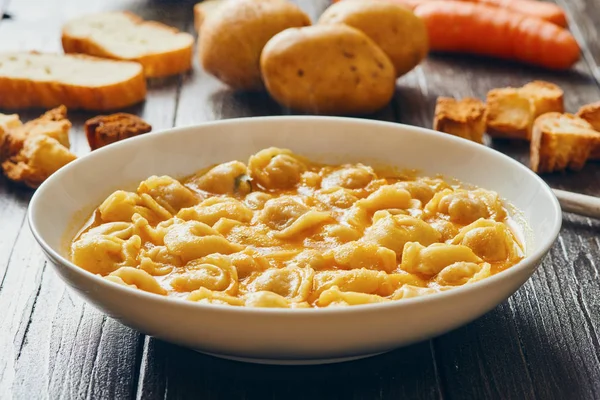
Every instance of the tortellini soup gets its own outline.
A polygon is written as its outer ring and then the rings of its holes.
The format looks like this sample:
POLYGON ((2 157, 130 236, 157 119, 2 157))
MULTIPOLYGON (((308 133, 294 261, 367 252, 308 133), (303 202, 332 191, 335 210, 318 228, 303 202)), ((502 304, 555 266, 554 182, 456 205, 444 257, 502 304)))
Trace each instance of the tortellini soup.
POLYGON ((119 190, 111 194, 96 210, 92 218, 71 243, 71 259, 77 266, 113 282, 164 296, 178 297, 197 302, 237 306, 289 308, 314 308, 388 302, 444 291, 484 279, 515 264, 524 257, 524 246, 518 229, 497 193, 448 182, 442 179, 385 173, 363 164, 325 165, 314 163, 286 149, 267 148, 250 157, 247 163, 232 161, 218 165, 181 180, 166 176, 152 176, 140 183, 135 192, 119 190))

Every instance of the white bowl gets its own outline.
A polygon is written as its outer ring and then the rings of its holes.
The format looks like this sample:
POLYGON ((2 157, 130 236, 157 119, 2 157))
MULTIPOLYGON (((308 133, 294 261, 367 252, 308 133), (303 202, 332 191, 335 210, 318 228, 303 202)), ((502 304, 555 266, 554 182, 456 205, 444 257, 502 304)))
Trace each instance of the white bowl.
POLYGON ((557 237, 561 224, 561 210, 557 200, 547 185, 526 167, 501 153, 466 140, 424 129, 399 124, 348 118, 291 116, 225 120, 144 135, 105 147, 75 161, 54 174, 35 193, 29 206, 29 222, 34 235, 64 281, 104 313, 143 333, 214 355, 246 361, 285 364, 301 364, 335 362, 372 355, 436 336, 469 322, 487 312, 514 293, 532 274, 557 237), (482 281, 437 294, 380 304, 324 309, 261 309, 201 304, 159 296, 122 286, 100 278, 70 263, 66 254, 69 240, 99 203, 116 189, 134 189, 138 183, 153 174, 166 174, 180 178, 212 164, 238 159, 246 161, 249 155, 269 146, 284 147, 317 160, 328 162, 365 162, 419 169, 425 174, 441 174, 497 192, 520 210, 531 229, 525 259, 511 268, 482 281))

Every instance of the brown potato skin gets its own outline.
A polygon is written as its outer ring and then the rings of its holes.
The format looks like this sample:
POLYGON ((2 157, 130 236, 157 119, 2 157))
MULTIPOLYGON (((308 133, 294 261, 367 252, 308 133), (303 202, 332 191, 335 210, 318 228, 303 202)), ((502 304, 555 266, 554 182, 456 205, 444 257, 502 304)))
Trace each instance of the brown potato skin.
POLYGON ((372 39, 388 56, 394 65, 397 77, 404 75, 418 65, 427 55, 429 51, 429 41, 425 23, 410 10, 389 0, 345 0, 334 4, 324 11, 317 24, 327 24, 342 23, 360 30, 372 39))
POLYGON ((301 28, 290 28, 274 36, 266 45, 261 56, 261 69, 266 88, 273 98, 282 105, 296 110, 320 114, 367 114, 380 109, 387 105, 393 96, 395 88, 395 72, 392 63, 383 51, 361 31, 345 25, 318 25, 301 28))
POLYGON ((256 90, 262 88, 262 81, 260 71, 260 55, 264 46, 270 38, 282 30, 292 27, 299 27, 306 26, 311 24, 310 18, 295 5, 284 0, 225 0, 221 6, 203 22, 201 33, 199 33, 198 48, 200 63, 205 70, 232 88, 238 90, 256 90))

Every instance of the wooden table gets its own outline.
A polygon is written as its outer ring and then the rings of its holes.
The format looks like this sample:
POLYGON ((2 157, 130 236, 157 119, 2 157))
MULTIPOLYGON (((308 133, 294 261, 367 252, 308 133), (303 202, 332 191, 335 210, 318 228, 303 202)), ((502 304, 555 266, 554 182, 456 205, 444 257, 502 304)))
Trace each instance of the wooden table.
MULTIPOLYGON (((0 399, 174 399, 178 398, 213 399, 306 399, 310 398, 343 399, 452 399, 587 399, 600 398, 600 221, 565 214, 562 233, 542 266, 514 296, 476 321, 441 337, 373 358, 337 365, 302 367, 286 367, 249 365, 217 359, 142 335, 97 312, 68 290, 49 265, 27 227, 26 210, 32 192, 18 188, 0 179, 0 399)), ((484 96, 490 88, 522 84, 533 79, 546 79, 564 87, 567 110, 575 111, 580 105, 600 99, 600 6, 597 0, 557 0, 567 10, 573 31, 582 46, 584 58, 571 73, 557 74, 502 62, 469 58, 432 56, 413 72, 399 80, 393 103, 372 118, 430 127, 436 96, 484 96)), ((81 14, 103 10, 126 9, 192 32, 192 2, 167 0, 0 0, 7 17, 0 22, 0 50, 34 49, 48 51, 60 51, 60 27, 64 20, 81 14)), ((290 113, 263 95, 234 94, 199 68, 196 61, 193 73, 152 82, 146 103, 129 111, 142 115, 156 130, 217 119, 290 113)), ((545 177, 551 186, 600 196, 600 165, 589 164, 582 172, 559 174, 545 177)), ((71 112, 73 149, 79 156, 89 151, 81 125, 91 114, 71 112)), ((527 145, 494 143, 494 147, 527 163, 527 145)), ((297 1, 315 19, 328 4, 327 0, 297 1)), ((41 111, 21 113, 24 120, 38 116, 41 111)))

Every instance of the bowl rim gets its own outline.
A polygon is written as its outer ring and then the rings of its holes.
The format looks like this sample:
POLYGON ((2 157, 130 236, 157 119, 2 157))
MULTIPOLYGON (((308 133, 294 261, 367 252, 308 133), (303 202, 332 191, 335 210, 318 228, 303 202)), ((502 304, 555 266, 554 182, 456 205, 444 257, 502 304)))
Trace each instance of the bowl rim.
MULTIPOLYGON (((236 314, 269 315, 285 317, 346 313, 375 312, 410 307, 415 304, 431 303, 456 297, 475 290, 495 285, 499 282, 507 280, 533 264, 538 264, 549 251, 558 237, 562 224, 562 211, 558 200, 547 183, 523 164, 501 152, 489 147, 452 135, 445 134, 434 130, 400 123, 352 117, 324 116, 301 116, 286 115, 280 116, 245 117, 217 120, 159 130, 148 135, 141 135, 103 147, 78 158, 60 169, 42 183, 33 195, 28 206, 27 214, 28 224, 34 237, 51 261, 61 264, 75 274, 91 280, 100 286, 99 290, 111 289, 121 291, 123 295, 131 295, 145 301, 165 303, 166 306, 178 306, 194 310, 216 311, 236 314), (555 223, 546 235, 540 238, 541 242, 533 252, 511 267, 479 281, 431 294, 386 302, 335 307, 285 308, 249 307, 196 302, 181 298, 160 295, 112 282, 75 265, 48 245, 38 231, 34 219, 34 211, 43 198, 46 188, 60 181, 63 175, 91 158, 98 157, 119 147, 136 146, 138 142, 151 141, 158 136, 175 135, 191 130, 220 125, 224 127, 228 125, 245 124, 276 123, 281 122, 302 123, 308 121, 316 121, 338 123, 351 123, 374 127, 379 126, 409 130, 448 141, 461 142, 463 146, 501 158, 505 162, 514 165, 537 182, 545 195, 550 199, 553 213, 548 217, 554 217, 555 223)), ((536 271, 537 265, 528 278, 536 271)))

